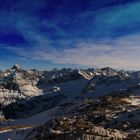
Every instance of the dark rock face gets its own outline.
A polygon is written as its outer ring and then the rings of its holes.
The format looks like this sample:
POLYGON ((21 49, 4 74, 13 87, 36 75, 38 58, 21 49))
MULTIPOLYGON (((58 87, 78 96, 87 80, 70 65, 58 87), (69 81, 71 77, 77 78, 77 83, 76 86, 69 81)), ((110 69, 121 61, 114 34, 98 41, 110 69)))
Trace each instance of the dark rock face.
POLYGON ((61 100, 65 98, 65 96, 61 95, 52 96, 48 97, 48 96, 43 95, 41 96, 33 97, 29 100, 24 99, 18 102, 12 103, 8 105, 2 109, 3 111, 3 113, 6 119, 16 119, 28 117, 36 114, 43 111, 51 108, 58 105, 61 100))

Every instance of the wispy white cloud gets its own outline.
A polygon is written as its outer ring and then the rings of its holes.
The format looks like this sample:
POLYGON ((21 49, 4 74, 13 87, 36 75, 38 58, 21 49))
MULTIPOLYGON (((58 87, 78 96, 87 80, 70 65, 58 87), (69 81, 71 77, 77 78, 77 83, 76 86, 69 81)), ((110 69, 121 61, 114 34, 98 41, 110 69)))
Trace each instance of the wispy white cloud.
POLYGON ((24 48, 20 48, 16 49, 11 47, 8 49, 10 49, 19 55, 24 58, 29 59, 44 61, 49 61, 55 64, 72 64, 81 65, 89 67, 94 66, 100 67, 109 66, 116 68, 136 69, 140 69, 140 61, 139 63, 140 57, 140 45, 139 34, 134 34, 136 35, 126 36, 122 38, 118 38, 113 40, 103 40, 103 41, 99 43, 95 43, 94 41, 90 40, 84 41, 80 40, 76 42, 74 40, 74 47, 69 47, 70 43, 67 39, 64 44, 68 46, 66 48, 60 49, 54 48, 49 41, 43 37, 45 36, 39 36, 39 38, 36 38, 37 44, 38 45, 33 48, 26 49, 24 48))

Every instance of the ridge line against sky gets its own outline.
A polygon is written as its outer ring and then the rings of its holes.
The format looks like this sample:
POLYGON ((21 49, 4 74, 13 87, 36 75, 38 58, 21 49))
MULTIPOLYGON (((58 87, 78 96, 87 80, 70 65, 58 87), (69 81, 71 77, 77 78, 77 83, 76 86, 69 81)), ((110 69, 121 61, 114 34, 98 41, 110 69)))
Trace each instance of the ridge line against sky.
POLYGON ((132 69, 140 69, 140 38, 140 1, 138 0, 76 0, 54 0, 56 1, 48 0, 9 0, 5 1, 1 0, 0 9, 0 64, 3 70, 4 69, 16 63, 23 65, 27 68, 35 67, 42 69, 57 67, 61 68, 64 67, 94 67, 92 66, 101 67, 110 66, 115 68, 132 69))

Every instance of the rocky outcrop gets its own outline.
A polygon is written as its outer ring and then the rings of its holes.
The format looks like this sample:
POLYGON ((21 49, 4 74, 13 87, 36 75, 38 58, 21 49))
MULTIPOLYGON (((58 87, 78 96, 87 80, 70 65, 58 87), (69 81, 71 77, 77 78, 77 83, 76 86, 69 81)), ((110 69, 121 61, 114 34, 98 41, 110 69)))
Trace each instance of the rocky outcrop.
POLYGON ((47 123, 41 127, 40 127, 33 131, 36 133, 36 136, 33 138, 29 136, 28 137, 27 139, 30 140, 67 140, 65 139, 70 140, 70 139, 77 140, 91 140, 95 139, 104 140, 110 140, 115 139, 113 140, 125 139, 127 136, 127 134, 118 130, 112 129, 105 129, 102 127, 96 126, 92 123, 85 120, 84 119, 83 117, 73 117, 69 118, 65 117, 64 118, 52 120, 47 123))

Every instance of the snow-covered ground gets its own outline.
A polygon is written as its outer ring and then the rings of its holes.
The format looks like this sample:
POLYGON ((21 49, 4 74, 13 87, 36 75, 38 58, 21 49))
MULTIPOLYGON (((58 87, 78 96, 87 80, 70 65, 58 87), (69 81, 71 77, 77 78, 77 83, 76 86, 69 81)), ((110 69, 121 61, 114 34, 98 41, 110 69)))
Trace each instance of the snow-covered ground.
POLYGON ((14 121, 14 120, 7 123, 4 123, 4 125, 1 125, 1 128, 0 129, 2 129, 3 128, 4 130, 0 131, 0 140, 8 140, 9 137, 11 140, 23 140, 25 136, 24 136, 24 133, 26 134, 25 132, 27 132, 27 129, 30 129, 36 127, 46 122, 49 120, 55 117, 58 116, 58 112, 57 111, 59 110, 59 107, 56 107, 46 111, 45 111, 36 115, 26 119, 19 119, 14 121), (25 132, 24 132, 25 129, 25 132), (9 127, 11 127, 9 128, 9 127), (5 128, 5 129, 4 128, 5 128), (22 131, 21 130, 22 130, 22 131), (23 136, 22 136, 23 135, 23 136))
POLYGON ((70 102, 70 103, 66 105, 64 104, 50 109, 28 118, 24 119, 11 120, 7 122, 1 123, 0 128, 0 140, 8 140, 9 137, 10 139, 11 140, 23 140, 27 134, 27 132, 31 131, 34 128, 43 125, 43 124, 51 119, 64 116, 71 115, 69 114, 75 110, 75 109, 80 108, 81 104, 82 106, 81 102, 75 101, 77 102, 70 102))

